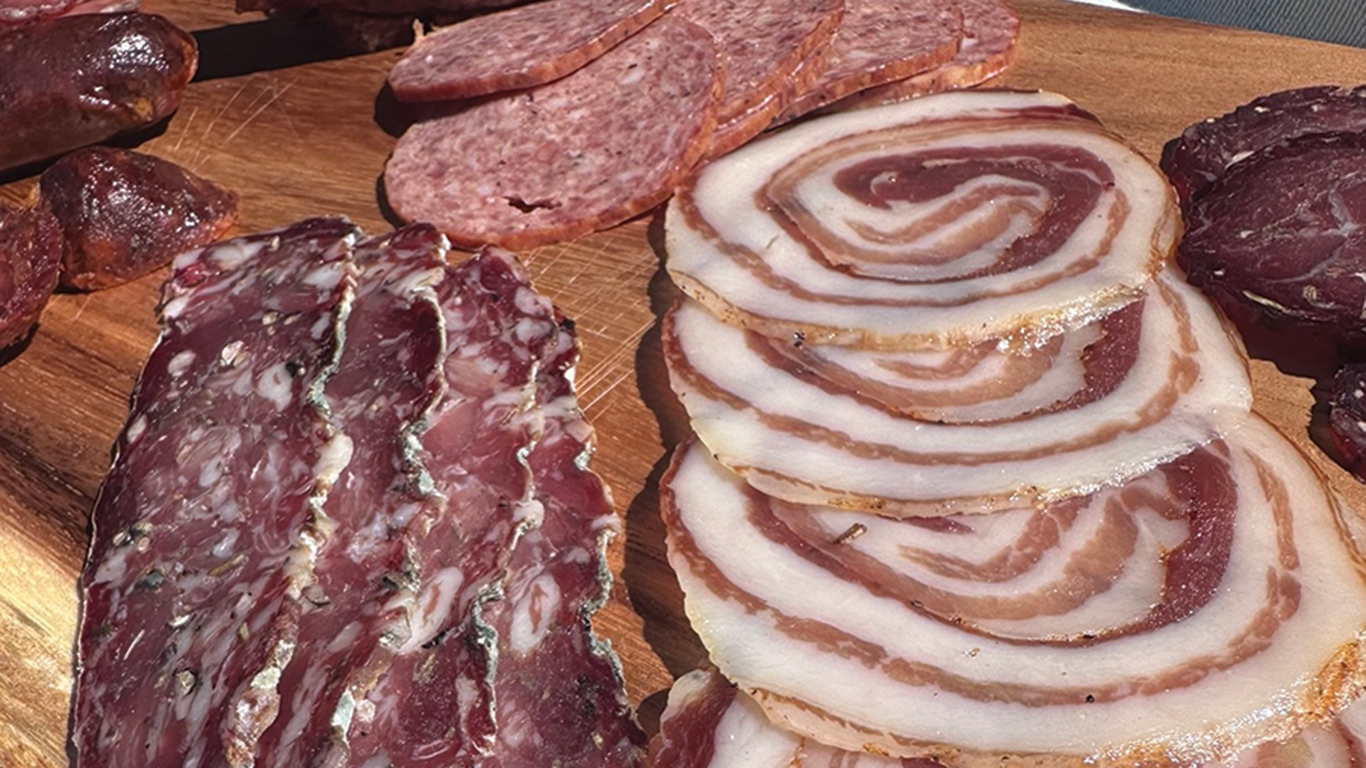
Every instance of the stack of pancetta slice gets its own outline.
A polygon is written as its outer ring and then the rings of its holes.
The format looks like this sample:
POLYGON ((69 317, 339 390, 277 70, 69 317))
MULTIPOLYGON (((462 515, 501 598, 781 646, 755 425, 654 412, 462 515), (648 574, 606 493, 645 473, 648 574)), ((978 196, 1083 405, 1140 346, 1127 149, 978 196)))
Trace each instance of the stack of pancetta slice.
POLYGON ((388 79, 395 98, 422 106, 422 118, 401 137, 384 174, 388 202, 403 219, 433 221, 458 244, 523 247, 572 238, 616 225, 663 202, 700 161, 724 155, 774 125, 831 105, 878 103, 977 84, 1001 72, 1014 61, 1020 21, 1001 0, 546 0, 449 26, 419 40, 395 66, 388 79))
POLYGON ((1158 170, 1088 114, 1062 97, 1044 93, 962 92, 827 117, 762 140, 706 168, 672 201, 665 230, 669 272, 688 295, 665 319, 663 337, 671 378, 699 439, 679 449, 660 489, 670 557, 684 591, 687 613, 722 677, 689 676, 679 682, 654 749, 658 768, 747 766, 1254 765, 1294 757, 1297 765, 1350 765, 1362 756, 1358 709, 1338 720, 1366 681, 1366 560, 1358 544, 1363 527, 1297 449, 1253 412, 1244 353, 1218 313, 1167 263, 1179 226, 1175 196, 1158 170))

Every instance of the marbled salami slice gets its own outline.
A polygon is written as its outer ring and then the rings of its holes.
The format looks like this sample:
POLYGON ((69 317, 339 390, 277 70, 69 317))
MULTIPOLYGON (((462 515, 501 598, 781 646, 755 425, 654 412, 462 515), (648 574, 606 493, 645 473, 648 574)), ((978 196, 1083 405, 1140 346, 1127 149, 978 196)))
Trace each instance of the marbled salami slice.
POLYGON ((544 435, 529 456, 537 501, 543 508, 542 524, 523 534, 514 551, 503 599, 482 604, 481 620, 499 639, 493 685, 499 731, 489 757, 479 764, 487 768, 533 768, 552 765, 611 768, 641 765, 645 738, 635 721, 624 691, 616 655, 591 630, 592 615, 605 603, 612 584, 603 549, 621 528, 606 485, 588 467, 595 434, 579 409, 570 376, 579 354, 572 326, 565 322, 553 355, 538 375, 537 401, 545 420, 544 435))
POLYGON ((664 12, 665 0, 551 0, 475 18, 443 28, 418 40, 393 67, 387 79, 395 97, 402 101, 418 102, 452 100, 541 85, 574 72, 644 27, 664 12))
POLYGON ((1366 131, 1366 85, 1350 89, 1333 86, 1318 86, 1284 91, 1261 97, 1222 116, 1195 123, 1164 147, 1161 164, 1179 194, 1183 210, 1199 198, 1209 186, 1223 175, 1230 166, 1254 152, 1300 136, 1329 133, 1356 133, 1366 131))
POLYGON ((343 219, 316 219, 178 256, 160 308, 163 330, 139 380, 114 466, 102 487, 93 516, 91 551, 81 581, 84 594, 72 736, 81 766, 251 765, 254 743, 278 710, 277 681, 293 654, 315 554, 324 536, 321 505, 349 457, 351 442, 337 432, 320 399, 323 385, 334 370, 354 277, 348 259, 356 230, 343 219))
POLYGON ((717 120, 723 124, 736 120, 788 86, 790 77, 808 56, 829 44, 845 13, 845 0, 681 0, 672 12, 697 24, 711 33, 719 48, 725 80, 717 120))
POLYGON ((384 676, 369 689, 353 689, 354 709, 339 728, 346 733, 325 762, 347 760, 356 765, 439 766, 473 764, 492 749, 496 728, 491 679, 498 641, 474 612, 474 606, 501 593, 512 548, 523 530, 538 525, 542 511, 532 496, 531 473, 525 458, 542 432, 542 418, 534 405, 536 372, 552 351, 559 330, 550 301, 535 292, 524 269, 506 252, 489 250, 455 268, 435 288, 446 332, 445 389, 418 438, 426 481, 441 503, 421 509, 401 534, 407 553, 399 588, 389 602, 403 613, 387 630, 386 650, 392 655, 384 676))
POLYGON ((799 93, 803 92, 813 84, 828 63, 830 46, 824 46, 810 53, 789 76, 782 87, 768 95, 748 109, 718 124, 709 144, 705 159, 712 160, 732 151, 759 135, 773 123, 799 93))
POLYGON ((954 0, 846 0, 846 12, 831 44, 831 61, 811 88, 794 99, 780 119, 784 122, 861 91, 929 71, 952 60, 958 53, 963 37, 963 19, 954 0))
POLYGON ((1307 136, 1262 149, 1231 167, 1192 204, 1187 215, 1187 231, 1178 249, 1178 259, 1192 282, 1233 312, 1249 310, 1275 320, 1310 324, 1344 338, 1359 337, 1366 305, 1366 174, 1366 133, 1307 136))
POLYGON ((666 222, 667 269, 682 289, 727 320, 778 338, 801 332, 809 342, 885 348, 944 348, 999 339, 1025 343, 1088 322, 1135 300, 1175 245, 1180 224, 1174 197, 1164 177, 1140 154, 1062 96, 1040 93, 961 91, 819 118, 757 140, 706 166, 673 196, 666 222))
POLYGON ((1251 386, 1241 348, 1212 307, 1177 274, 1164 273, 1155 280, 1147 299, 1061 336, 1027 354, 1000 352, 991 342, 952 351, 886 353, 798 344, 789 338, 775 340, 720 322, 694 301, 680 305, 665 319, 663 343, 671 384, 690 415, 692 427, 714 456, 763 492, 796 502, 875 510, 888 515, 930 515, 997 508, 1073 496, 1143 473, 1211 439, 1214 429, 1208 415, 1246 413, 1251 409, 1251 386))
POLYGON ((716 123, 715 112, 721 80, 715 45, 704 30, 679 18, 668 15, 573 74, 540 87, 497 97, 415 125, 402 136, 385 170, 385 189, 393 209, 404 219, 431 221, 460 245, 493 243, 509 247, 524 247, 577 237, 624 221, 664 201, 702 154, 716 123))
POLYGON ((58 283, 64 245, 60 223, 47 211, 40 209, 23 209, 0 203, 0 350, 26 338, 34 327, 58 283))
POLYGON ((437 504, 433 489, 421 482, 423 468, 415 453, 414 436, 445 389, 442 367, 445 338, 432 286, 445 276, 444 239, 430 226, 416 225, 357 246, 354 259, 360 272, 358 294, 346 323, 346 344, 336 372, 324 390, 332 414, 354 446, 352 458, 323 507, 326 524, 319 527, 321 541, 313 561, 314 582, 306 589, 294 658, 281 675, 279 715, 258 743, 255 766, 308 766, 330 747, 337 728, 350 717, 357 691, 383 672, 390 625, 403 617, 392 601, 407 579, 404 531, 424 507, 437 504))
POLYGON ((1224 438, 1124 484, 1081 499, 984 515, 913 521, 782 503, 751 490, 696 445, 681 452, 663 482, 662 501, 671 561, 683 587, 688 614, 719 669, 752 695, 773 720, 803 736, 844 749, 873 749, 961 766, 998 766, 1011 755, 1031 765, 1190 765, 1226 759, 1263 741, 1289 738, 1306 726, 1326 722, 1358 695, 1366 676, 1366 563, 1349 526, 1348 511, 1293 446, 1256 416, 1232 419, 1224 438))

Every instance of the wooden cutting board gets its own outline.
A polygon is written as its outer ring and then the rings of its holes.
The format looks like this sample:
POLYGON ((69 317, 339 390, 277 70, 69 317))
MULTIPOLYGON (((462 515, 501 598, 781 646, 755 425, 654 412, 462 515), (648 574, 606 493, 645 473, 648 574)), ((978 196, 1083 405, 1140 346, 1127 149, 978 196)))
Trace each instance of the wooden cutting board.
MULTIPOLYGON (((102 293, 60 295, 52 301, 32 342, 0 354, 0 767, 63 766, 78 597, 75 584, 87 543, 87 518, 139 368, 156 334, 153 310, 163 273, 102 293)), ((195 32, 202 50, 202 71, 164 133, 140 145, 237 190, 243 198, 241 232, 269 228, 314 214, 343 213, 374 233, 389 229, 376 198, 377 181, 392 143, 390 110, 377 94, 399 51, 328 60, 311 32, 232 13, 231 0, 145 0, 145 7, 195 32)), ((685 422, 668 389, 660 356, 657 318, 675 295, 661 271, 661 220, 653 213, 609 232, 525 254, 538 284, 579 326, 585 351, 578 379, 581 400, 599 433, 596 468, 609 481, 625 520, 625 534, 612 550, 617 588, 597 624, 623 657, 630 696, 642 705, 642 722, 653 731, 668 683, 705 658, 683 617, 679 589, 664 559, 663 535, 656 511, 657 483, 669 450, 687 435, 685 422)), ((1366 51, 1039 0, 1015 0, 1024 19, 1023 56, 1001 85, 1052 90, 1071 96, 1154 159, 1167 139, 1193 121, 1225 111, 1259 94, 1293 86, 1366 81, 1366 51)), ((1268 362, 1254 363, 1259 408, 1309 453, 1358 507, 1366 511, 1366 492, 1317 449, 1309 434, 1312 380, 1287 375, 1268 362)), ((33 191, 34 178, 9 179, 0 188, 0 199, 23 200, 33 191)), ((1283 363, 1292 374, 1317 371, 1313 359, 1283 363)))

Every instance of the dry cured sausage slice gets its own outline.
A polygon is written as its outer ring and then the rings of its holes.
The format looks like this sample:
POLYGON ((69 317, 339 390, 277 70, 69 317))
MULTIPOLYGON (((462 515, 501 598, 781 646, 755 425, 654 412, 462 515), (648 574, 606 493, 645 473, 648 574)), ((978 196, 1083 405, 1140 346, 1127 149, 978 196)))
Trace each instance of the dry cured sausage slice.
POLYGON ((102 289, 133 280, 167 264, 179 253, 211 243, 226 233, 236 220, 239 202, 235 194, 169 161, 132 151, 107 147, 90 147, 65 156, 41 173, 41 204, 55 215, 63 228, 65 243, 61 279, 63 286, 84 290, 102 289))
POLYGON ((756 103, 748 109, 719 124, 713 134, 705 158, 711 160, 728 153, 741 146, 760 134, 780 115, 797 95, 811 86, 827 64, 829 46, 815 50, 806 57, 789 76, 783 86, 756 103))
POLYGON ((930 757, 957 766, 1000 765, 1003 755, 1029 755, 1031 765, 1182 765, 1224 759, 1265 740, 1285 738, 1341 709, 1360 691, 1366 660, 1366 561, 1348 529, 1347 511, 1293 445, 1255 416, 1232 420, 1224 438, 1118 487, 1066 502, 984 515, 916 522, 782 503, 751 490, 696 445, 681 452, 663 482, 662 503, 671 560, 684 591, 688 613, 719 669, 753 696, 777 723, 831 746, 930 757))
POLYGON ((544 84, 577 70, 644 27, 664 12, 664 0, 552 0, 471 19, 442 29, 418 40, 393 67, 387 79, 397 99, 404 101, 439 101, 472 97, 544 84))
POLYGON ((347 260, 357 231, 343 219, 316 219, 178 256, 160 308, 163 329, 138 382, 128 423, 117 443, 117 458, 101 489, 93 516, 92 548, 80 582, 84 593, 72 735, 82 766, 249 765, 255 741, 276 714, 278 676, 293 655, 321 505, 349 457, 351 442, 337 432, 319 396, 323 383, 334 370, 354 276, 347 260))
POLYGON ((130 13, 81 15, 43 20, 0 33, 0 137, 0 170, 34 162, 110 138, 116 134, 150 126, 174 112, 197 66, 198 53, 195 39, 160 16, 130 13))
POLYGON ((415 457, 413 436, 444 389, 441 364, 445 341, 432 286, 445 274, 444 239, 430 226, 418 225, 357 245, 354 257, 360 276, 357 296, 346 322, 346 343, 335 374, 323 390, 331 413, 353 446, 352 458, 326 501, 312 564, 313 581, 306 587, 294 657, 279 678, 279 713, 256 745, 255 766, 309 766, 333 741, 336 724, 345 720, 357 687, 381 672, 386 658, 384 632, 399 616, 393 601, 409 554, 400 531, 423 505, 434 504, 434 492, 420 482, 422 467, 415 457))
POLYGON ((621 222, 662 202, 704 152, 715 123, 715 110, 721 82, 715 46, 704 29, 668 15, 572 75, 539 87, 494 98, 415 125, 402 136, 385 170, 385 188, 390 205, 403 219, 432 221, 457 244, 472 246, 487 243, 520 248, 577 237, 621 222))
POLYGON ((510 253, 491 249, 460 265, 434 287, 445 327, 444 392, 426 418, 426 429, 416 436, 426 480, 441 502, 418 509, 399 533, 408 552, 399 587, 389 601, 401 613, 385 630, 390 658, 383 676, 368 687, 354 687, 349 717, 338 726, 346 734, 324 761, 419 766, 475 765, 493 746, 496 728, 492 683, 497 639, 473 613, 474 606, 501 593, 514 543, 523 531, 538 524, 542 512, 535 500, 526 456, 542 433, 542 419, 534 409, 535 375, 553 349, 559 331, 551 303, 532 289, 526 271, 510 253))
POLYGON ((941 348, 1003 338, 1044 336, 1085 323, 1136 299, 1174 246, 1180 224, 1174 198, 1164 177, 1145 158, 1063 97, 1040 93, 962 91, 825 117, 770 135, 704 167, 671 201, 666 224, 667 268, 677 284, 725 319, 778 338, 801 332, 809 342, 905 348, 941 348))
POLYGON ((953 0, 846 0, 846 10, 840 26, 832 40, 830 62, 810 89, 796 97, 780 119, 786 121, 863 90, 899 80, 931 70, 953 59, 958 52, 963 36, 963 18, 953 0))
POLYGON ((22 209, 0 204, 0 350, 28 337, 57 285, 64 245, 60 225, 51 214, 40 209, 22 209))
POLYGON ((1212 307, 1177 275, 1162 273, 1147 299, 1054 339, 1028 354, 1002 353, 991 342, 950 351, 888 353, 794 344, 791 338, 773 339, 722 323, 693 301, 678 306, 665 321, 663 343, 672 385, 688 411, 693 428, 715 457, 763 492, 793 501, 879 511, 889 515, 928 515, 996 508, 1076 495, 1144 472, 1212 438, 1211 413, 1247 413, 1251 406, 1251 387, 1241 349, 1212 307))
POLYGON ((681 0, 672 12, 697 24, 711 33, 719 48, 725 82, 717 119, 722 125, 736 120, 790 85, 789 78, 810 55, 828 45, 844 17, 845 5, 843 0, 681 0))
POLYGON ((1308 136, 1266 148, 1238 162, 1196 200, 1188 212, 1187 229, 1177 256, 1193 283, 1234 312, 1245 308, 1274 320, 1310 323, 1344 337, 1359 335, 1366 298, 1366 210, 1366 133, 1308 136))
POLYGON ((591 619, 610 592, 611 576, 603 553, 608 541, 621 530, 606 484, 587 467, 595 435, 578 407, 571 379, 579 348, 571 326, 566 320, 553 353, 538 375, 537 404, 544 418, 544 433, 529 456, 537 500, 543 511, 541 525, 522 534, 511 557, 504 598, 477 606, 479 621, 496 634, 498 650, 493 684, 499 730, 490 755, 481 765, 488 768, 555 765, 624 768, 642 764, 645 739, 626 700, 617 658, 609 646, 592 634, 591 619))
POLYGON ((1186 208, 1198 198, 1235 163, 1252 153, 1294 138, 1313 134, 1366 132, 1366 85, 1350 89, 1333 86, 1317 86, 1280 92, 1261 97, 1222 116, 1195 123, 1165 146, 1161 163, 1180 196, 1182 207, 1186 208))

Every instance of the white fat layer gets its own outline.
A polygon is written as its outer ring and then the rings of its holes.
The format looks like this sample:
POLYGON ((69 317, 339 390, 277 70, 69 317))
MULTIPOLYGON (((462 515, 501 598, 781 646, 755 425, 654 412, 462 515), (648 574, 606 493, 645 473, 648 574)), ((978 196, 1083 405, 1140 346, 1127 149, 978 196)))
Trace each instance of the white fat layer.
POLYGON ((411 628, 409 639, 399 648, 399 655, 415 652, 438 634, 451 616, 464 581, 464 573, 458 568, 453 566, 439 570, 428 579, 417 599, 414 614, 409 617, 411 628))

